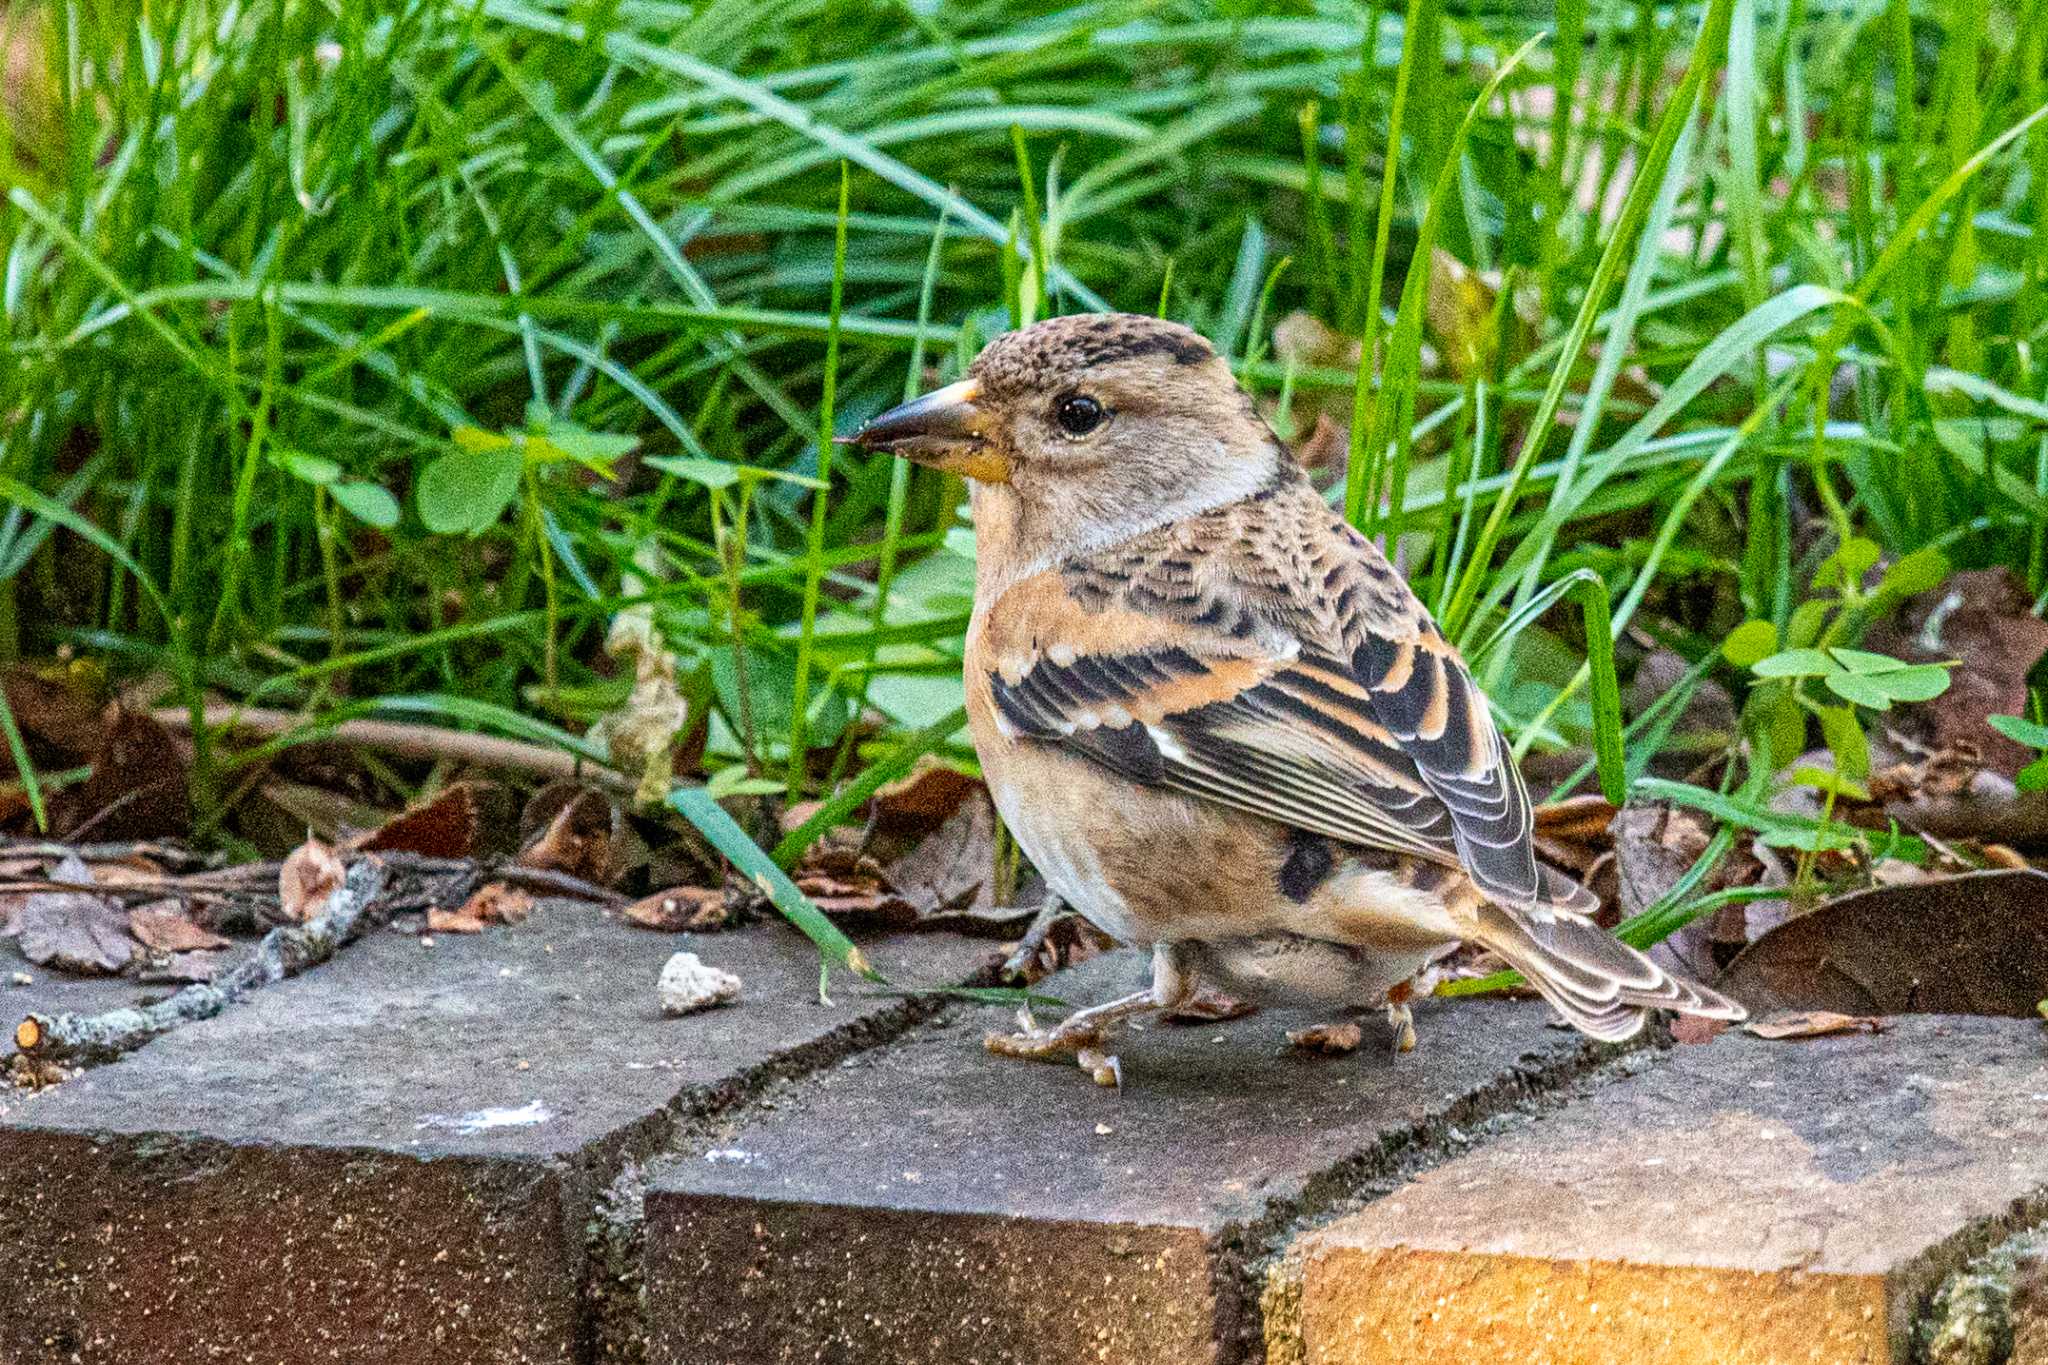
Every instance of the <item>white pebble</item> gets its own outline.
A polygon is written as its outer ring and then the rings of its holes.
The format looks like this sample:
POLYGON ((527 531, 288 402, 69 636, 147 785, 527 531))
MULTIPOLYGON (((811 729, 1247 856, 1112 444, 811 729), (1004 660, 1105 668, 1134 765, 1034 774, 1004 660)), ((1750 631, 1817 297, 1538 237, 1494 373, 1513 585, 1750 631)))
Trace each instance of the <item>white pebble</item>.
POLYGON ((692 952, 677 952, 667 962, 662 970, 657 987, 663 1012, 672 1016, 680 1016, 737 1001, 743 984, 736 975, 704 963, 692 952))

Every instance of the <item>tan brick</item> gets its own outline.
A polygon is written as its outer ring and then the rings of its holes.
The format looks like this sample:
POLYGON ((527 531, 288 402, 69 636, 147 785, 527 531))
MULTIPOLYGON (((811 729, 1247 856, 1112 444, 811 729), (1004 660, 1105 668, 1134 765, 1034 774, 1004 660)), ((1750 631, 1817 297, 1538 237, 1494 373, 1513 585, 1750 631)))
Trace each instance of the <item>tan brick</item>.
POLYGON ((2048 1212, 2048 1152, 2037 1127, 2048 1100, 2048 1056, 2038 1026, 2008 1019, 1902 1018, 1890 1033, 1770 1044, 1731 1033, 1707 1047, 1687 1047, 1558 1115, 1424 1174, 1384 1199, 1297 1242, 1276 1272, 1267 1331, 1271 1359, 1317 1365, 1501 1361, 1532 1365, 1863 1365, 1907 1359, 1912 1313, 1937 1280, 2011 1224, 2048 1212))

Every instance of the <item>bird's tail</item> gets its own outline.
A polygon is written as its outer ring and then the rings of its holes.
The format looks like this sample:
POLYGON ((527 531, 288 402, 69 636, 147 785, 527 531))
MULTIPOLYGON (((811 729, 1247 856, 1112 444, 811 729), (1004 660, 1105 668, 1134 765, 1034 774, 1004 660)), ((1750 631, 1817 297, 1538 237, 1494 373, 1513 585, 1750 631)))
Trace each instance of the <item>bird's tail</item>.
POLYGON ((1742 1006, 1714 991, 1671 974, 1584 917, 1561 895, 1559 901, 1519 913, 1486 903, 1478 908, 1476 932, 1470 935, 1519 971, 1575 1028, 1603 1041, 1619 1042, 1640 1031, 1648 1009, 1659 1008, 1737 1022, 1747 1017, 1742 1006))

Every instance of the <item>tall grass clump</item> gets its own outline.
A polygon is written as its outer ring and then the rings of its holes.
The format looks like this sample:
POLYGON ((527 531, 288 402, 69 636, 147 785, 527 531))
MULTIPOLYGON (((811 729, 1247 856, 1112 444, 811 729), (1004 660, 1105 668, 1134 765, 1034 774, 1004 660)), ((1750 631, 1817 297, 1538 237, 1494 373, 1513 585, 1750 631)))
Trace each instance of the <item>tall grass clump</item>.
MULTIPOLYGON (((1610 796, 1689 743, 1707 788, 1753 798, 1785 752, 1674 727, 1678 704, 1625 718, 1619 685, 1653 646, 1752 697, 1751 740, 1810 719, 1719 653, 1743 622, 1767 622, 1774 645, 1853 644, 1873 610, 1829 559, 1863 544, 1929 572, 2006 563, 2048 595, 2048 376, 2042 372, 2048 171, 2045 3, 1560 4, 1552 16, 1512 7, 1108 3, 876 7, 845 0, 268 4, 29 1, 8 10, 0 646, 10 658, 85 653, 195 709, 214 697, 326 717, 390 709, 575 745, 632 685, 602 646, 617 613, 645 606, 675 663, 714 792, 860 796, 923 749, 958 747, 958 653, 970 584, 958 485, 824 439, 959 368, 987 337, 1048 310, 1163 310, 1211 335, 1350 515, 1395 548, 1418 591, 1479 664, 1519 751, 1599 750, 1610 796)), ((194 792, 230 838, 232 772, 201 743, 194 792)))

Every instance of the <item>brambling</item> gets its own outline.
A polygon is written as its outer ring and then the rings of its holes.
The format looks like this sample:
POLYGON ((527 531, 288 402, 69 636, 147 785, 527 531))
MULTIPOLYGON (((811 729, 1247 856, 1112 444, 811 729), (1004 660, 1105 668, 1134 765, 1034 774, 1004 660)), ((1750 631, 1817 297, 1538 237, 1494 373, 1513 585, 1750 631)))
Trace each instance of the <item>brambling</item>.
POLYGON ((1592 923, 1593 897, 1534 859, 1530 800, 1513 760, 1460 656, 1380 551, 1326 504, 1207 341, 1179 324, 1122 314, 1055 317, 989 343, 961 380, 876 417, 851 442, 966 476, 977 540, 976 590, 963 663, 970 732, 997 809, 1054 892, 1115 939, 1153 948, 1151 989, 1077 1012, 1053 1028, 990 1036, 992 1051, 1039 1058, 1096 1049, 1107 1025, 1184 1002, 1203 980, 1252 1001, 1387 1006, 1401 1047, 1413 1045, 1407 1000, 1460 941, 1482 944, 1517 969, 1574 1027, 1603 1040, 1633 1036, 1651 1007, 1739 1020, 1740 1005, 1669 973, 1592 923))

